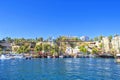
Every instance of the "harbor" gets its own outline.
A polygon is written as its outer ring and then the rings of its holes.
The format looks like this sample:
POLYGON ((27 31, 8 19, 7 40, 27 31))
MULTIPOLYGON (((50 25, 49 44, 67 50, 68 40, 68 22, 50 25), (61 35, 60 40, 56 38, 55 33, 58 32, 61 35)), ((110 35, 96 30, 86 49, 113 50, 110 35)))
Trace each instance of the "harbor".
POLYGON ((0 0, 0 80, 120 80, 120 0, 0 0))

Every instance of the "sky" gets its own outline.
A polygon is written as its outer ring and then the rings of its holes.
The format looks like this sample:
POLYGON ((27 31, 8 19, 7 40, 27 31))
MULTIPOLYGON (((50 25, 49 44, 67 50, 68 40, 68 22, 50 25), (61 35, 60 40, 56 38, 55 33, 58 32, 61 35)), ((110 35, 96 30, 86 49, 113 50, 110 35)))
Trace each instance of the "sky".
POLYGON ((25 38, 31 38, 42 37, 46 38, 50 36, 55 37, 62 36, 60 35, 71 36, 81 36, 85 35, 86 36, 93 37, 101 35, 107 36, 109 35, 120 34, 120 1, 118 0, 0 0, 0 39, 7 37, 18 38, 24 37, 25 38))

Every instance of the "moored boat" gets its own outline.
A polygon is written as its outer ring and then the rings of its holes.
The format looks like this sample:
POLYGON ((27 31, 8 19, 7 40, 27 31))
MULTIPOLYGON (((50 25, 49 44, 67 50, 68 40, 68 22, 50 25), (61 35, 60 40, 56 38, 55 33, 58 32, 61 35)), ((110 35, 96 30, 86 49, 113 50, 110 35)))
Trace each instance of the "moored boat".
POLYGON ((24 58, 22 54, 2 54, 0 57, 1 60, 10 59, 20 59, 24 58))
POLYGON ((10 59, 10 57, 8 57, 5 55, 1 55, 0 58, 0 60, 10 59))
POLYGON ((116 54, 116 62, 119 63, 120 63, 120 54, 116 54))
POLYGON ((47 58, 51 58, 51 56, 47 56, 47 58))
POLYGON ((59 58, 64 58, 64 56, 62 55, 60 55, 59 58))

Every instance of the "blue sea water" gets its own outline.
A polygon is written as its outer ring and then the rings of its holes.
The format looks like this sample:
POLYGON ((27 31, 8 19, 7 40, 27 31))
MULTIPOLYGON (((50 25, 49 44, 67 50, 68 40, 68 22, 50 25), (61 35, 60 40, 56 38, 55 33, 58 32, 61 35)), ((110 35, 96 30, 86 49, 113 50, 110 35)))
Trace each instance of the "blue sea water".
POLYGON ((92 58, 75 58, 77 59, 71 58, 67 58, 63 59, 35 59, 27 60, 23 59, 11 60, 0 60, 0 80, 120 80, 120 64, 115 63, 114 59, 110 59, 92 58))

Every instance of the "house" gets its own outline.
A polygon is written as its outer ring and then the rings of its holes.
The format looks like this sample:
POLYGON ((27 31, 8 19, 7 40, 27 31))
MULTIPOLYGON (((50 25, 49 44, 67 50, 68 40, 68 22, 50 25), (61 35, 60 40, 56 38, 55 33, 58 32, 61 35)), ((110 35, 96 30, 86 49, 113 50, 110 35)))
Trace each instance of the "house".
POLYGON ((0 42, 0 46, 2 49, 2 51, 11 51, 12 49, 11 44, 4 40, 1 40, 0 42))

